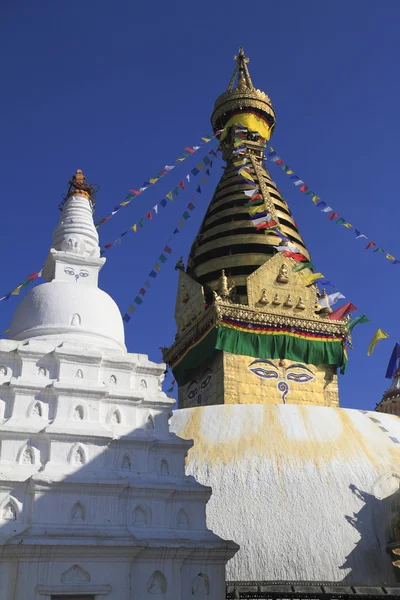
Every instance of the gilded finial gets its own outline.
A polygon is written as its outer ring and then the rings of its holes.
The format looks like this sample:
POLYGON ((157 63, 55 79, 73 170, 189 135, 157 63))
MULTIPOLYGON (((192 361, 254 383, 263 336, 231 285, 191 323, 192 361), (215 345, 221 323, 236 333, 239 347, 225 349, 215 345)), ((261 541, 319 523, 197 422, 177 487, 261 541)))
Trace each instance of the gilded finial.
POLYGON ((61 211, 65 202, 69 197, 76 195, 85 196, 90 202, 93 209, 95 202, 95 195, 98 190, 98 186, 94 186, 86 183, 86 178, 83 173, 81 169, 77 169, 76 173, 73 175, 68 183, 69 187, 67 192, 65 196, 63 196, 63 201, 59 207, 61 211))
POLYGON ((234 60, 236 61, 236 65, 227 90, 232 90, 237 75, 238 79, 237 89, 244 89, 246 88, 253 89, 252 81, 248 70, 247 65, 250 59, 245 56, 244 49, 240 45, 238 55, 234 55, 234 60))

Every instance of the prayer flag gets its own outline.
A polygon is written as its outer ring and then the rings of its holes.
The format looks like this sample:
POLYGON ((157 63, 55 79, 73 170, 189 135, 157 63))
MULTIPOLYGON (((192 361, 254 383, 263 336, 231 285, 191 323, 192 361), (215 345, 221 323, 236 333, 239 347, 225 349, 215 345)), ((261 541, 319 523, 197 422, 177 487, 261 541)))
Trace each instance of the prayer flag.
POLYGON ((320 197, 315 195, 316 196, 313 196, 312 201, 315 205, 319 199, 320 201, 320 197))
POLYGON ((334 210, 329 206, 328 206, 321 211, 321 212, 328 213, 334 210))
POLYGON ((201 188, 199 185, 196 189, 197 192, 200 193, 201 193, 201 188))
POLYGON ((178 196, 179 192, 178 187, 175 187, 172 191, 175 196, 178 196))
POLYGON ((123 319, 125 322, 129 322, 131 318, 126 312, 123 317, 123 319))
POLYGON ((289 251, 292 252, 299 252, 299 249, 293 244, 289 244, 291 245, 286 245, 274 246, 275 249, 279 252, 289 251))
POLYGON ((190 153, 194 153, 195 151, 194 149, 189 147, 185 147, 185 150, 189 152, 190 153))
POLYGON ((389 379, 393 378, 394 375, 397 370, 398 361, 400 357, 400 344, 396 343, 393 349, 388 365, 385 377, 389 379))
POLYGON ((395 257, 389 254, 386 254, 386 258, 390 260, 395 260, 395 257))
POLYGON ((184 185, 185 185, 183 180, 182 179, 179 183, 179 185, 182 189, 183 191, 184 189, 184 185))
POLYGON ((264 205, 264 201, 263 199, 259 199, 257 200, 251 199, 251 201, 244 204, 245 207, 252 207, 257 206, 264 205))
POLYGON ((135 195, 139 195, 141 192, 138 190, 131 189, 129 190, 130 192, 131 193, 135 195))
POLYGON ((151 286, 149 281, 148 280, 144 280, 146 281, 144 282, 147 288, 150 288, 151 286))
POLYGON ((162 253, 159 257, 160 262, 165 263, 167 259, 167 257, 163 254, 162 253))
POLYGON ((367 250, 368 249, 377 245, 375 243, 371 241, 371 242, 368 243, 365 249, 367 250))
POLYGON ((183 220, 181 220, 178 222, 178 226, 183 227, 184 227, 184 223, 183 220))
POLYGON ((325 207, 327 206, 325 202, 323 201, 319 202, 316 205, 318 208, 325 207))
POLYGON ((332 221, 333 221, 333 219, 339 216, 339 213, 335 212, 332 213, 332 214, 328 216, 328 219, 332 221))
POLYGON ((297 262, 304 262, 308 260, 307 257, 298 252, 285 251, 283 254, 285 257, 291 258, 297 262))
POLYGON ((174 169, 175 168, 174 164, 173 166, 167 165, 165 165, 164 169, 168 171, 170 171, 174 169))
POLYGON ((158 275, 157 274, 153 269, 149 274, 149 276, 154 278, 158 275))
POLYGON ((138 296, 136 296, 134 300, 135 303, 139 305, 141 305, 143 303, 142 299, 138 296))
POLYGON ((380 340, 385 339, 389 337, 389 335, 379 328, 374 335, 368 347, 367 355, 370 356, 373 352, 376 345, 380 340))
POLYGON ((400 260, 396 260, 398 259, 394 260, 392 264, 399 264, 400 262, 400 260))
POLYGON ((335 304, 341 299, 345 299, 345 296, 339 292, 337 292, 324 296, 322 296, 318 301, 319 305, 323 308, 326 308, 335 304))
POLYGON ((36 279, 39 275, 41 273, 40 271, 38 272, 33 273, 30 275, 28 275, 27 280, 27 281, 31 281, 36 279))
POLYGON ((242 167, 239 171, 239 174, 244 178, 249 181, 254 182, 254 180, 252 176, 243 168, 242 167))
POLYGON ((315 273, 303 276, 303 280, 304 284, 306 287, 313 284, 314 283, 319 279, 323 278, 324 276, 323 274, 318 272, 319 273, 315 273))
POLYGON ((373 249, 374 254, 376 252, 386 252, 380 247, 376 248, 374 251, 373 249))
POLYGON ((331 313, 331 314, 327 315, 330 320, 339 320, 343 319, 346 315, 355 310, 358 310, 352 303, 348 302, 331 313))
POLYGON ((191 202, 188 204, 188 209, 190 210, 194 210, 195 208, 194 204, 191 202))
POLYGON ((142 229, 143 227, 144 218, 140 218, 142 219, 139 219, 139 224, 142 229))
POLYGON ((295 272, 298 272, 306 268, 313 269, 315 268, 313 264, 310 262, 302 262, 300 265, 296 266, 294 266, 292 270, 295 272))
POLYGON ((183 216, 184 219, 187 220, 190 218, 190 214, 186 211, 185 211, 182 216, 183 216))
POLYGON ((259 193, 259 189, 255 188, 256 189, 246 190, 245 189, 244 194, 249 197, 251 197, 258 193, 259 193))
POLYGON ((298 180, 294 182, 295 187, 296 186, 299 186, 305 184, 303 183, 305 182, 300 179, 298 179, 298 180))
POLYGON ((173 199, 172 192, 168 192, 170 193, 166 194, 166 197, 170 200, 172 201, 173 199))
POLYGON ((190 175, 188 174, 187 173, 186 178, 188 182, 189 184, 190 182, 190 175))
POLYGON ((204 165, 201 161, 199 164, 198 162, 197 168, 200 171, 204 169, 204 165))
POLYGON ((150 220, 152 219, 152 212, 150 211, 148 212, 147 212, 145 216, 150 220))
POLYGON ((178 228, 174 228, 176 229, 173 231, 173 234, 175 234, 179 233, 179 229, 178 228))
POLYGON ((206 177, 203 176, 200 181, 201 181, 202 185, 203 184, 207 183, 206 177))
POLYGON ((277 222, 273 220, 270 221, 261 223, 258 225, 256 227, 257 230, 266 229, 270 229, 276 226, 277 224, 277 222))
POLYGON ((132 225, 130 229, 134 232, 138 231, 137 230, 137 225, 135 224, 133 225, 132 225))
POLYGON ((130 200, 122 202, 121 201, 120 205, 123 206, 129 205, 128 204, 132 201, 130 200))
POLYGON ((154 270, 157 271, 159 271, 161 268, 160 264, 158 263, 157 262, 154 266, 154 270))
POLYGON ((164 252, 168 253, 169 255, 172 251, 172 249, 168 246, 167 246, 164 248, 164 252))
POLYGON ((354 327, 358 324, 360 324, 370 322, 370 320, 366 315, 362 315, 360 316, 355 318, 350 321, 349 326, 349 333, 351 333, 354 327))
POLYGON ((353 227, 352 224, 351 224, 347 222, 348 223, 344 223, 343 226, 350 229, 351 228, 353 227))
POLYGON ((141 288, 139 292, 143 297, 146 293, 146 290, 143 288, 141 288))
POLYGON ((167 201, 163 198, 160 202, 160 204, 163 208, 167 205, 167 201))
POLYGON ((203 161, 205 165, 209 165, 211 161, 210 160, 208 156, 205 156, 203 159, 203 161))
POLYGON ((196 176, 200 173, 199 169, 197 169, 196 167, 192 169, 191 172, 194 176, 196 176))
POLYGON ((336 222, 336 224, 339 224, 340 225, 346 222, 347 221, 343 218, 339 218, 336 222))
POLYGON ((299 189, 300 189, 301 192, 304 192, 308 190, 308 186, 304 184, 302 185, 301 185, 299 189))

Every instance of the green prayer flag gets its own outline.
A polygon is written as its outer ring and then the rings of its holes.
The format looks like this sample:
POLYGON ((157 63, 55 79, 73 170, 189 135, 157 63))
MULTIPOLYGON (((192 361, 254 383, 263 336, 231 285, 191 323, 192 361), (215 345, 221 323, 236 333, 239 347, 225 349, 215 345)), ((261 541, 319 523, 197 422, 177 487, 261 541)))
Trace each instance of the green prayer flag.
POLYGON ((245 207, 249 207, 249 208, 260 205, 264 204, 264 200, 262 198, 258 200, 254 200, 253 202, 248 202, 244 204, 245 207))
POLYGON ((339 218, 336 222, 336 224, 337 224, 341 225, 345 223, 347 221, 343 218, 339 218))
POLYGON ((184 216, 182 217, 186 220, 190 218, 190 216, 188 212, 186 211, 185 211, 182 216, 184 216))
POLYGON ((313 264, 310 262, 303 262, 296 266, 292 268, 294 269, 291 269, 295 272, 298 272, 306 268, 314 269, 315 268, 313 264))
POLYGON ((349 324, 349 332, 351 333, 354 327, 359 324, 370 322, 370 320, 365 314, 362 315, 351 320, 349 324))
POLYGON ((380 247, 379 247, 374 250, 372 251, 375 252, 385 252, 385 250, 380 247))
POLYGON ((162 253, 159 257, 160 262, 165 263, 167 259, 167 257, 163 254, 162 253))

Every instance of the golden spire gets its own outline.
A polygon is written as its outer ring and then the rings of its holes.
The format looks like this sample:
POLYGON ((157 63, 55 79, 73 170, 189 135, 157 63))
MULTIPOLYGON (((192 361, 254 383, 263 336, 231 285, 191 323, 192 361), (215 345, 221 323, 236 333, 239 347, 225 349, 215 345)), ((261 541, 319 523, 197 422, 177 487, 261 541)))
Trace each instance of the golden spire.
POLYGON ((233 115, 248 110, 252 111, 258 114, 267 121, 272 129, 275 123, 275 114, 269 97, 262 91, 254 87, 248 68, 248 64, 250 59, 246 57, 242 45, 237 55, 233 56, 236 64, 226 92, 219 96, 216 101, 211 119, 214 131, 224 128, 226 124, 233 115))
POLYGON ((253 89, 253 85, 252 82, 247 65, 250 60, 249 58, 245 56, 244 50, 242 46, 240 46, 238 55, 236 55, 233 57, 236 62, 236 65, 227 90, 232 90, 235 82, 236 76, 238 76, 238 81, 237 88, 240 89, 248 88, 249 89, 253 89))

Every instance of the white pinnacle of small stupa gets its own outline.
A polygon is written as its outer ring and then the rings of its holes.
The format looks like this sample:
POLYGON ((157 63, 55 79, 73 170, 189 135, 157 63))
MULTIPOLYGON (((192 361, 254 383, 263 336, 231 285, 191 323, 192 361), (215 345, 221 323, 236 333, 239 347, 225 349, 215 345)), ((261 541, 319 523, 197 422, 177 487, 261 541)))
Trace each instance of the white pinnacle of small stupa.
POLYGON ((82 173, 79 169, 70 182, 70 190, 63 205, 59 222, 53 233, 53 246, 50 250, 41 274, 47 282, 32 289, 22 300, 16 310, 9 329, 9 338, 23 340, 33 338, 48 339, 54 341, 82 343, 117 349, 125 351, 123 323, 121 313, 112 298, 98 287, 98 275, 106 260, 100 256, 99 238, 93 219, 93 202, 90 191, 82 173))

